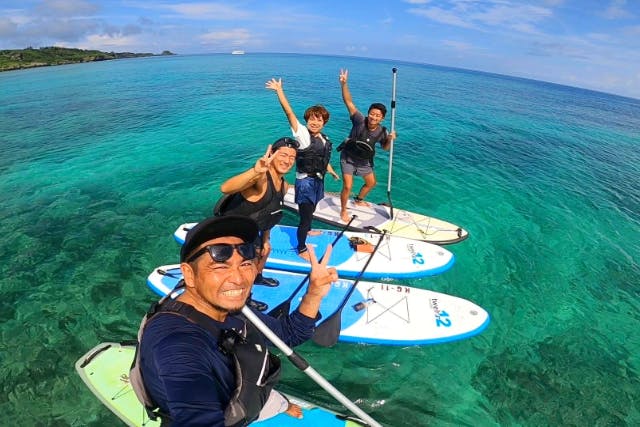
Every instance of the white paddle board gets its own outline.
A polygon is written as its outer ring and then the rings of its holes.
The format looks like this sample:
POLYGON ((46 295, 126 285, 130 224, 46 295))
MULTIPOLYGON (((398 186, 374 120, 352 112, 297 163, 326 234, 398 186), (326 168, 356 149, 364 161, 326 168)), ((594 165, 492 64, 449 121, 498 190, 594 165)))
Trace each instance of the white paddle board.
MULTIPOLYGON (((442 293, 395 284, 360 281, 342 311, 339 341, 346 342, 407 346, 443 343, 467 338, 478 334, 486 328, 489 323, 489 314, 482 308, 470 301, 442 293)), ((280 285, 274 288, 254 285, 252 289, 252 297, 256 300, 267 303, 269 307, 267 312, 286 300, 304 279, 306 275, 278 270, 264 269, 263 275, 279 279, 280 285)), ((147 284, 157 295, 163 296, 171 292, 182 277, 182 273, 178 264, 157 267, 148 277, 147 284)), ((334 283, 330 292, 322 301, 320 311, 325 319, 335 312, 354 282, 346 279, 340 279, 334 283)), ((291 301, 291 311, 296 309, 306 289, 306 283, 291 301)))
MULTIPOLYGON (((443 245, 456 243, 468 238, 468 232, 457 225, 438 219, 398 208, 394 206, 393 211, 393 218, 391 218, 391 210, 389 206, 382 204, 369 203, 365 206, 356 205, 353 199, 349 199, 347 208, 350 216, 356 215, 356 219, 351 224, 349 228, 355 231, 366 231, 381 232, 385 229, 389 235, 424 241, 435 244, 443 245)), ((340 228, 347 224, 340 217, 341 202, 339 194, 325 192, 325 196, 318 204, 314 213, 314 219, 340 228)), ((284 206, 293 211, 298 212, 298 207, 295 201, 295 189, 290 186, 284 200, 284 206)))

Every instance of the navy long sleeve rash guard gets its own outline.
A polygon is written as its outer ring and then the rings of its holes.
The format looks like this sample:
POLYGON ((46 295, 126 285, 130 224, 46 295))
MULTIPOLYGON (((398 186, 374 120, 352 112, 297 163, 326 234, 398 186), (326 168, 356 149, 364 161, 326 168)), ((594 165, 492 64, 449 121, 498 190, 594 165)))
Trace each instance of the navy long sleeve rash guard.
MULTIPOLYGON (((224 412, 236 387, 233 361, 218 350, 217 339, 206 329, 178 315, 167 313, 158 313, 146 326, 140 347, 141 365, 142 376, 149 394, 162 412, 170 414, 173 426, 224 426, 224 412)), ((304 316, 296 310, 283 320, 277 320, 261 313, 255 312, 288 346, 296 346, 309 339, 313 332, 315 320, 304 316)), ((219 329, 241 328, 244 321, 229 315, 225 321, 221 323, 211 319, 212 324, 219 329)))

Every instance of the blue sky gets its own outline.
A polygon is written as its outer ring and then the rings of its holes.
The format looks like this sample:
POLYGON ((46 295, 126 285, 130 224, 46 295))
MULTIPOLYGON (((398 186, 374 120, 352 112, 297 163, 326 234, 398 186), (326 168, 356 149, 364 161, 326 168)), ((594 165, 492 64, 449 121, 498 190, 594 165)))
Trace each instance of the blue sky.
POLYGON ((374 0, 259 1, 245 0, 218 2, 196 1, 120 0, 104 1, 82 0, 1 0, 0 5, 0 49, 14 49, 55 45, 111 51, 160 52, 167 49, 180 54, 228 52, 240 48, 248 52, 279 52, 342 55, 390 59, 455 67, 530 78, 640 98, 640 0, 374 0))

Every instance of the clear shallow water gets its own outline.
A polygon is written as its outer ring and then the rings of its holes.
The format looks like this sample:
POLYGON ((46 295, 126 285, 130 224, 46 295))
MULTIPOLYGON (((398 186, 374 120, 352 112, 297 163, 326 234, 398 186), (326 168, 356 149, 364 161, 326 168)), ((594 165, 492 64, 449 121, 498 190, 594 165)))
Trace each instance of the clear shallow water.
MULTIPOLYGON (((436 346, 399 348, 340 344, 329 350, 308 343, 298 349, 321 374, 385 425, 640 425, 640 331, 640 165, 640 101, 527 80, 410 64, 336 57, 250 54, 147 58, 0 73, 0 224, 4 238, 0 242, 1 274, 0 407, 11 425, 112 425, 117 421, 84 387, 72 368, 76 359, 98 342, 131 338, 154 295, 144 283, 153 267, 178 261, 178 248, 170 236, 179 223, 199 220, 211 211, 221 181, 251 165, 267 144, 289 132, 274 93, 263 88, 269 77, 283 77, 288 97, 299 117, 311 103, 324 103, 333 114, 325 130, 338 143, 350 127, 340 96, 338 70, 348 67, 353 98, 361 109, 391 97, 391 67, 398 67, 397 142, 394 152, 392 194, 395 205, 457 223, 471 231, 469 240, 449 247, 457 257, 456 265, 444 274, 408 283, 470 299, 489 310, 493 321, 479 337, 436 346)), ((306 376, 287 365, 282 388, 339 410, 339 406, 306 376)), ((387 154, 377 155, 378 186, 369 199, 386 200, 387 154)), ((339 191, 340 184, 329 179, 328 190, 339 191)), ((295 216, 286 213, 285 224, 295 224, 295 216)))

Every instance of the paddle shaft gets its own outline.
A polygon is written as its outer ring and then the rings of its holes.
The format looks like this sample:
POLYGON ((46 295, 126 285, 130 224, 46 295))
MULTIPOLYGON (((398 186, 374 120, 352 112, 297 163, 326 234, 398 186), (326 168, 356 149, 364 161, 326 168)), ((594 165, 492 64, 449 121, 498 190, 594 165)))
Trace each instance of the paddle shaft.
POLYGON ((307 361, 288 346, 254 313, 246 306, 243 306, 242 312, 246 318, 264 334, 266 338, 270 341, 283 352, 294 366, 306 374, 333 397, 356 415, 373 427, 383 427, 338 390, 315 370, 307 361))
MULTIPOLYGON (((393 78, 392 87, 391 114, 391 132, 393 133, 395 130, 396 99, 396 87, 397 69, 392 67, 393 78)), ((387 191, 387 196, 389 201, 390 209, 390 216, 393 220, 393 204, 391 200, 391 181, 392 175, 393 159, 394 141, 392 140, 390 145, 389 164, 388 180, 387 191)))
MULTIPOLYGON (((296 288, 287 299, 274 308, 269 313, 272 317, 279 318, 288 314, 289 314, 291 301, 292 301, 294 297, 302 288, 308 281, 311 273, 309 272, 296 288)), ((350 220, 340 231, 332 243, 332 246, 336 246, 335 245, 357 216, 353 215, 350 220)))

